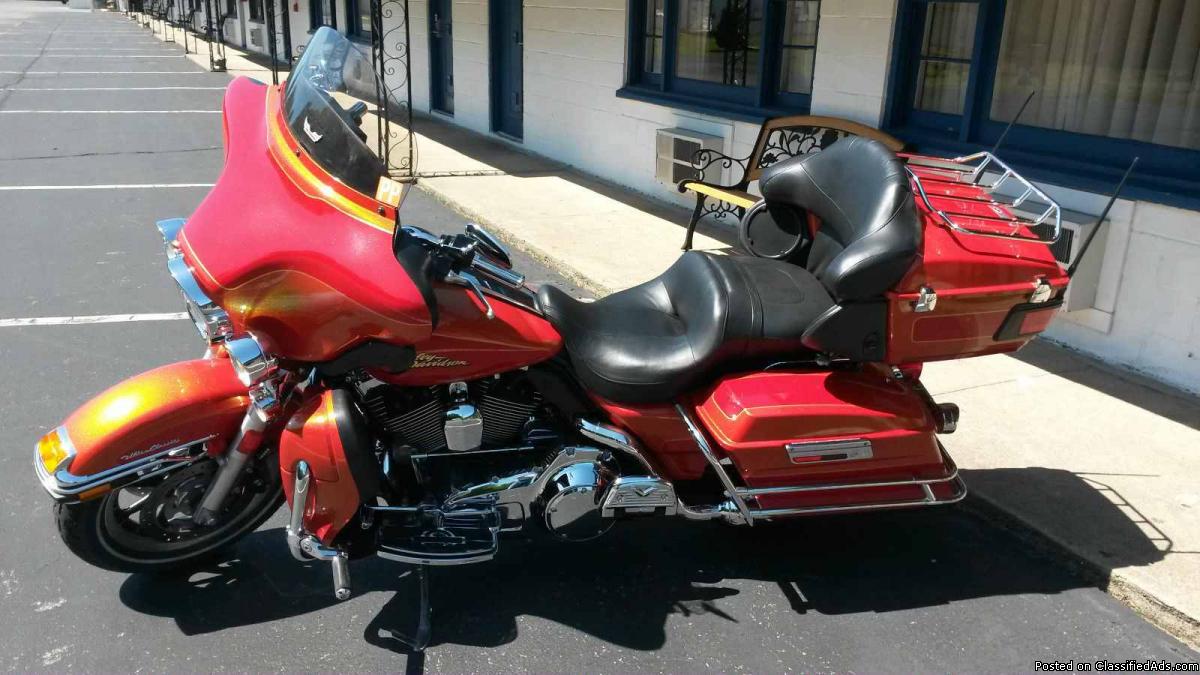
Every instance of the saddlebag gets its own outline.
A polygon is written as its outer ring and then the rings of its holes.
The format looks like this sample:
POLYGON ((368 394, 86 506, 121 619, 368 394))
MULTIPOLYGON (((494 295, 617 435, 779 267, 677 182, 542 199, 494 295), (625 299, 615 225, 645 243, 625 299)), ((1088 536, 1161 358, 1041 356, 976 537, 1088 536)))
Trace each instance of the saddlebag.
POLYGON ((852 370, 768 371, 723 378, 694 409, 697 417, 746 486, 736 489, 755 517, 916 506, 957 501, 966 494, 953 463, 935 437, 935 421, 925 397, 907 380, 894 378, 885 368, 870 366, 852 370))

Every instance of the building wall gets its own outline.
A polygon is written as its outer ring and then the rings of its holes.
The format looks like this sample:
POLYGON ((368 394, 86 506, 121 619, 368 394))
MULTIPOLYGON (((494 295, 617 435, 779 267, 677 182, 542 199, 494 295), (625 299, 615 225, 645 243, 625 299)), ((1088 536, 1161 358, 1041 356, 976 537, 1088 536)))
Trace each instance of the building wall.
MULTIPOLYGON (((1111 216, 1095 309, 1065 313, 1051 327, 1047 336, 1063 343, 1195 393, 1200 393, 1200 212, 1138 201, 1121 203, 1121 212, 1111 216)), ((1103 197, 1094 195, 1097 212, 1103 197)))
POLYGON ((897 0, 823 0, 821 6, 811 108, 813 114, 842 117, 877 127, 881 122, 884 108, 887 77, 897 8, 897 0))

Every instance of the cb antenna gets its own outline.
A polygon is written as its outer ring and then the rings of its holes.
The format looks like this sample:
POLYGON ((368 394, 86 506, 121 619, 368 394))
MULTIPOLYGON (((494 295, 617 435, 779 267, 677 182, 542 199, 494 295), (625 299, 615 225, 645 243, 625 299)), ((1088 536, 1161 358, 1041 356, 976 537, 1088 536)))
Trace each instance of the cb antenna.
POLYGON ((1019 109, 1012 119, 1008 124, 997 141, 990 152, 994 156, 1004 142, 1010 130, 1019 119, 1036 93, 1036 90, 1032 90, 1028 95, 1019 109))
POLYGON ((1084 242, 1075 258, 1066 273, 1069 278, 1073 276, 1092 242, 1118 197, 1132 171, 1139 161, 1141 157, 1135 157, 1125 172, 1110 198, 1084 242))

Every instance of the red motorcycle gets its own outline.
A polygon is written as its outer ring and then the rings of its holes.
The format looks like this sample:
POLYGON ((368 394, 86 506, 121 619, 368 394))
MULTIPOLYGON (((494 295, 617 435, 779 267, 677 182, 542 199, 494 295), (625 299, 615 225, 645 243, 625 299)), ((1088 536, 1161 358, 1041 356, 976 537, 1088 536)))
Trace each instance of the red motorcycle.
POLYGON ((922 362, 1015 351, 1046 327, 1059 309, 1069 278, 1048 247, 1059 235, 1059 209, 1048 197, 989 153, 953 160, 894 154, 873 141, 854 137, 762 171, 763 201, 744 216, 749 232, 769 226, 797 236, 785 259, 686 252, 660 277, 588 304, 553 287, 527 288, 500 242, 476 225, 456 236, 437 236, 397 220, 403 187, 391 180, 360 127, 367 105, 347 99, 374 97, 377 85, 367 58, 335 31, 318 30, 285 86, 238 78, 224 99, 226 165, 219 181, 191 218, 161 221, 168 267, 208 348, 205 358, 167 365, 129 379, 86 403, 37 443, 35 463, 67 547, 93 565, 120 571, 156 571, 193 563, 260 526, 285 499, 291 509, 286 539, 295 558, 331 561, 336 598, 350 596, 349 559, 374 554, 419 566, 476 563, 494 557, 504 532, 540 531, 563 541, 590 540, 629 518, 716 520, 747 527, 791 516, 943 505, 962 500, 967 490, 937 435, 954 431, 959 412, 953 404, 935 402, 920 383, 922 362))

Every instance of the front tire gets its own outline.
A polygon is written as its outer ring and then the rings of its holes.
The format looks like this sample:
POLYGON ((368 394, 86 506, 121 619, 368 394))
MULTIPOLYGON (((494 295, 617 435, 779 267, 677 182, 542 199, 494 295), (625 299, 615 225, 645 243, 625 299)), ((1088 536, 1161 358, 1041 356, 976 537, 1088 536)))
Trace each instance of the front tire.
POLYGON ((200 527, 190 522, 190 511, 196 507, 209 479, 215 474, 216 461, 204 459, 152 482, 129 485, 90 501, 55 505, 55 516, 60 536, 71 551, 91 565, 117 572, 162 572, 192 568, 210 559, 225 547, 256 529, 272 515, 284 501, 276 455, 273 451, 257 458, 246 468, 241 479, 230 494, 216 524, 210 527, 200 527))

